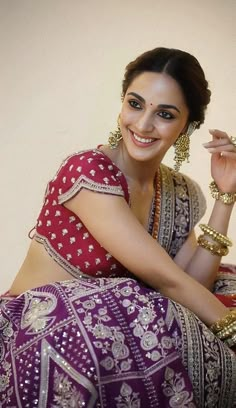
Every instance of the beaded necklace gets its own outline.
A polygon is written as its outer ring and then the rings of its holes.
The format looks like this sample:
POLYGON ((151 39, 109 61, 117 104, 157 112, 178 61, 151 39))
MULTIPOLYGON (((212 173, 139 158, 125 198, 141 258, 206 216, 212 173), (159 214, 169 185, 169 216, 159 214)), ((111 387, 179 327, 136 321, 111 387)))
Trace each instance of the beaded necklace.
POLYGON ((156 240, 157 240, 158 234, 159 221, 160 217, 161 197, 161 184, 160 169, 156 174, 155 176, 154 183, 155 190, 154 205, 153 225, 152 230, 152 237, 156 240))

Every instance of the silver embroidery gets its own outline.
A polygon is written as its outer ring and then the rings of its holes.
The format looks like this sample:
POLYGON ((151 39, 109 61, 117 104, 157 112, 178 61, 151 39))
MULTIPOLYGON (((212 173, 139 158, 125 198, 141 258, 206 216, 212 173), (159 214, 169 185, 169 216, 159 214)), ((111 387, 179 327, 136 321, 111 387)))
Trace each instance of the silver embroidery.
POLYGON ((141 401, 139 397, 139 393, 132 390, 131 386, 124 382, 123 383, 121 387, 119 397, 115 397, 115 401, 117 401, 116 406, 116 408, 141 408, 141 401))
MULTIPOLYGON (((49 369, 51 359, 62 371, 64 375, 58 378, 54 371, 54 387, 59 388, 60 380, 62 380, 62 387, 63 393, 59 395, 57 401, 64 401, 66 404, 70 396, 66 392, 66 387, 70 387, 70 390, 74 389, 71 384, 72 379, 75 383, 75 386, 84 389, 88 391, 91 396, 86 400, 87 404, 86 408, 93 408, 98 396, 97 391, 92 382, 87 378, 78 370, 76 370, 43 338, 41 349, 41 367, 39 399, 39 408, 48 408, 47 400, 48 396, 49 378, 49 369)), ((56 405, 56 407, 70 408, 73 407, 77 408, 77 406, 69 405, 56 405)), ((73 397, 78 399, 79 393, 73 395, 73 397)), ((74 402, 72 399, 68 401, 74 402)), ((84 401, 81 399, 81 403, 84 401)))
POLYGON ((203 407, 224 406, 223 401, 233 401, 235 390, 226 388, 236 374, 236 363, 234 353, 221 342, 216 339, 215 337, 204 324, 197 320, 193 314, 179 304, 174 304, 178 312, 178 318, 181 325, 182 337, 182 359, 185 366, 194 389, 194 395, 198 406, 203 407), (231 367, 231 372, 224 367, 224 371, 226 376, 222 379, 221 388, 219 388, 222 369, 219 364, 219 358, 223 361, 228 361, 228 368, 231 367), (201 380, 204 374, 205 387, 203 388, 201 380), (215 379, 214 383, 219 385, 212 386, 212 375, 215 379), (217 401, 221 395, 221 402, 217 401), (191 342, 187 341, 191 337, 191 342))
POLYGON ((21 328, 24 329, 28 328, 26 334, 31 334, 37 332, 42 332, 45 328, 49 326, 54 322, 55 318, 47 316, 56 308, 57 302, 57 298, 52 294, 40 292, 28 291, 24 294, 25 301, 24 310, 23 308, 21 323, 21 328))
POLYGON ((96 182, 95 181, 90 179, 84 175, 81 175, 75 182, 71 188, 63 194, 59 193, 58 204, 62 204, 70 199, 80 192, 82 188, 85 188, 96 192, 107 193, 121 196, 123 197, 124 196, 124 192, 121 186, 109 186, 109 180, 106 178, 104 178, 104 184, 96 182))
POLYGON ((59 374, 57 370, 58 369, 54 369, 54 382, 53 386, 54 394, 54 400, 55 404, 52 405, 52 408, 80 408, 85 407, 85 401, 80 391, 77 391, 76 387, 72 383, 69 379, 68 376, 63 373, 59 374))
POLYGON ((175 172, 173 170, 162 164, 160 167, 161 173, 161 187, 162 191, 161 198, 161 214, 158 233, 158 242, 164 247, 171 257, 174 257, 185 241, 189 233, 204 214, 206 207, 205 199, 197 183, 186 176, 175 172))
POLYGON ((197 408, 193 402, 193 395, 187 391, 186 391, 184 378, 182 377, 181 373, 178 373, 169 367, 167 367, 165 371, 165 380, 162 385, 164 395, 169 398, 169 406, 172 408, 197 408))
POLYGON ((158 237, 158 241, 166 250, 168 253, 171 243, 173 227, 174 213, 174 208, 172 203, 174 202, 174 194, 175 196, 174 189, 173 180, 169 168, 166 166, 162 165, 160 166, 161 178, 161 216, 159 222, 158 237))

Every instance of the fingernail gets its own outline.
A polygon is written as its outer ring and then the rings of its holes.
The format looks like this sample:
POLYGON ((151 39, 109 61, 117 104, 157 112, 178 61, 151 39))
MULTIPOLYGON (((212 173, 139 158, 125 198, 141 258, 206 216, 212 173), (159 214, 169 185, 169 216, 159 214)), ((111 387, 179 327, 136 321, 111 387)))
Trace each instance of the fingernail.
POLYGON ((213 132, 217 129, 209 129, 208 128, 209 132, 213 132))

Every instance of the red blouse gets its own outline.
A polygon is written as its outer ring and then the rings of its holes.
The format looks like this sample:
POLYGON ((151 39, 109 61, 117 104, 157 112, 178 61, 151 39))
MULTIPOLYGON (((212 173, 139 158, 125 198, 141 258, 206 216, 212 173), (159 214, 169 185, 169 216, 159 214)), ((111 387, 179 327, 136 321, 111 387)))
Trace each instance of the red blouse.
POLYGON ((95 239, 89 232, 78 216, 66 208, 63 204, 77 194, 84 188, 97 192, 116 195, 124 197, 127 202, 129 202, 128 186, 125 178, 123 174, 115 164, 100 150, 94 149, 76 153, 70 156, 64 161, 53 179, 48 183, 42 208, 37 221, 35 237, 36 241, 42 243, 47 251, 57 263, 58 263, 68 272, 75 277, 87 276, 100 277, 127 276, 128 273, 125 268, 106 251, 95 239))

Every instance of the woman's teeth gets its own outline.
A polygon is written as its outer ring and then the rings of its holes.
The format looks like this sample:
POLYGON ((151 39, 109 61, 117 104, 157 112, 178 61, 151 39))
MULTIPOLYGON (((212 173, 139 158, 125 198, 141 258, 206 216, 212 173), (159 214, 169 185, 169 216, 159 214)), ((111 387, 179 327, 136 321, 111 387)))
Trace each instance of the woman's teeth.
POLYGON ((152 138, 143 138, 138 136, 134 133, 133 132, 133 136, 135 139, 136 140, 139 142, 144 143, 150 143, 156 140, 152 138))

